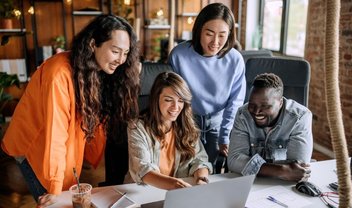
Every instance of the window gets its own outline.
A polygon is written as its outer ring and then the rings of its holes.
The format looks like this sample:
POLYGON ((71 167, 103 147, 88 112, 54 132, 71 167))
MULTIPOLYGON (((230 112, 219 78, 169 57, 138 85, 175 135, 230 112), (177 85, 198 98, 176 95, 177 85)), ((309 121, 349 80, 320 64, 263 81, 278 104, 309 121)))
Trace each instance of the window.
POLYGON ((309 0, 261 0, 261 16, 260 20, 262 27, 262 48, 268 49, 274 51, 279 52, 285 55, 303 57, 304 55, 306 31, 307 14, 308 8, 308 4, 309 0))

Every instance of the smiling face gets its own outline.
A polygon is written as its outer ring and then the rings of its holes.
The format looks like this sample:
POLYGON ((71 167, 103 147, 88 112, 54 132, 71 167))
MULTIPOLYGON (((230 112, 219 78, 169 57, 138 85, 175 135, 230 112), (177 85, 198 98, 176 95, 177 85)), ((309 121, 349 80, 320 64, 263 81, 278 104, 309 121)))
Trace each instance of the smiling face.
POLYGON ((229 25, 224 21, 220 19, 214 19, 216 20, 211 20, 205 23, 202 28, 201 32, 200 43, 202 47, 204 56, 213 56, 219 53, 219 51, 223 48, 226 43, 228 39, 229 33, 229 25))
POLYGON ((170 126, 173 121, 175 121, 182 110, 184 106, 184 102, 182 98, 177 95, 171 87, 167 87, 162 90, 162 91, 159 97, 159 109, 161 114, 161 118, 165 125, 170 126))
POLYGON ((123 30, 113 30, 111 33, 111 39, 105 42, 99 47, 96 46, 93 39, 91 43, 91 46, 94 52, 95 57, 98 64, 103 71, 108 74, 113 74, 117 67, 125 62, 130 48, 130 38, 127 32, 123 30))
POLYGON ((268 127, 275 125, 281 109, 283 101, 282 97, 278 95, 274 88, 252 88, 250 96, 248 103, 248 110, 250 113, 257 126, 261 128, 268 127))

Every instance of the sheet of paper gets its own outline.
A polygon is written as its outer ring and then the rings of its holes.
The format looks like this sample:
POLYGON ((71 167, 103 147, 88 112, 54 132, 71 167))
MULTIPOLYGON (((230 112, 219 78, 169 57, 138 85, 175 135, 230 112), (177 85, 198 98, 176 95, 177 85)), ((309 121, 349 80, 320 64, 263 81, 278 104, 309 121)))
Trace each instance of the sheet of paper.
POLYGON ((111 206, 111 208, 136 208, 141 206, 135 203, 135 202, 125 195, 122 196, 122 197, 111 206))
POLYGON ((310 202, 310 201, 296 193, 291 190, 289 190, 282 186, 274 186, 272 187, 260 190, 253 192, 251 192, 247 200, 246 207, 249 208, 282 208, 282 206, 271 201, 266 198, 269 196, 271 196, 290 207, 298 208, 307 206, 313 203, 310 202))
POLYGON ((100 190, 94 193, 92 193, 92 201, 96 207, 118 208, 122 207, 126 208, 127 207, 131 208, 137 206, 138 207, 136 203, 125 195, 117 190, 113 187, 109 187, 111 188, 100 190))

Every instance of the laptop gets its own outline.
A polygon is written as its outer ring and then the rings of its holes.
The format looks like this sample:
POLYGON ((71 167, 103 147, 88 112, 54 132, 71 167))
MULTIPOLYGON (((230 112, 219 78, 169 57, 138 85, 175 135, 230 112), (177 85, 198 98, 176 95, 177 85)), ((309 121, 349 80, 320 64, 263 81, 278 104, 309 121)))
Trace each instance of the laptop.
POLYGON ((209 208, 217 207, 226 208, 241 208, 245 207, 246 201, 248 197, 251 187, 255 178, 255 175, 251 175, 249 176, 244 176, 231 179, 228 179, 203 185, 195 186, 189 188, 185 188, 167 191, 164 201, 160 201, 144 204, 140 207, 145 208, 181 208, 192 208, 196 207, 209 208))

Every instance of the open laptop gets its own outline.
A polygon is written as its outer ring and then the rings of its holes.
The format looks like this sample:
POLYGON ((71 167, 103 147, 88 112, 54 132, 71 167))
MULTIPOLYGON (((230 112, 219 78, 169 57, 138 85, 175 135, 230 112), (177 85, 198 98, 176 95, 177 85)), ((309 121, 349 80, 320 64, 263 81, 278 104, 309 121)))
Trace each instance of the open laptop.
POLYGON ((245 204, 255 177, 255 175, 251 175, 249 176, 244 176, 220 181, 211 183, 204 185, 194 186, 189 188, 185 188, 167 191, 164 201, 159 201, 141 205, 141 208, 181 208, 192 208, 196 207, 209 208, 217 207, 226 208, 241 208, 245 207, 245 204))

